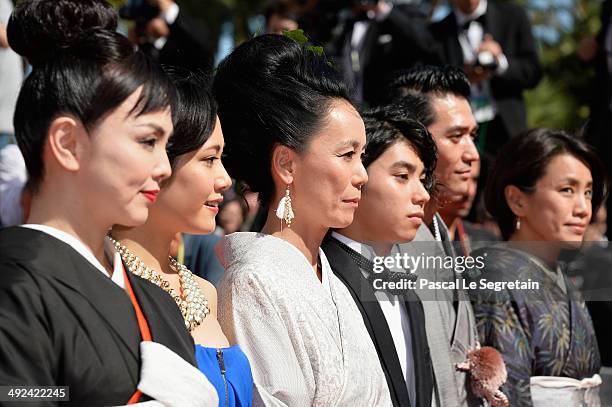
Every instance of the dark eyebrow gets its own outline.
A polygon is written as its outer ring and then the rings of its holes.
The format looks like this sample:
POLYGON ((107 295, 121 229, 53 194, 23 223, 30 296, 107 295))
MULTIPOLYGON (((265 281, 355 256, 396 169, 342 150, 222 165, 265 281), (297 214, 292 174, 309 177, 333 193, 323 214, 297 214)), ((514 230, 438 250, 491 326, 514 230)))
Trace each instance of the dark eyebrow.
MULTIPOLYGON (((560 180, 564 183, 568 183, 571 185, 577 185, 581 182, 580 181, 572 177, 566 177, 560 180)), ((590 180, 587 183, 587 185, 592 185, 594 181, 590 180)))
POLYGON ((391 168, 406 168, 410 173, 414 173, 416 170, 416 166, 413 164, 403 160, 399 161, 398 161, 392 164, 391 168))
POLYGON ((166 131, 160 126, 156 124, 152 123, 144 123, 136 125, 136 127, 148 127, 152 129, 157 133, 160 135, 162 135, 166 133, 166 131))
POLYGON ((454 126, 447 129, 447 133, 453 133, 459 131, 463 133, 463 132, 467 132, 469 129, 469 127, 465 126, 454 126))
POLYGON ((206 149, 208 150, 212 149, 215 150, 217 152, 219 152, 221 150, 221 146, 218 144, 211 146, 206 149))
POLYGON ((337 144, 337 148, 352 147, 356 149, 357 148, 358 148, 360 143, 356 140, 348 140, 337 144))

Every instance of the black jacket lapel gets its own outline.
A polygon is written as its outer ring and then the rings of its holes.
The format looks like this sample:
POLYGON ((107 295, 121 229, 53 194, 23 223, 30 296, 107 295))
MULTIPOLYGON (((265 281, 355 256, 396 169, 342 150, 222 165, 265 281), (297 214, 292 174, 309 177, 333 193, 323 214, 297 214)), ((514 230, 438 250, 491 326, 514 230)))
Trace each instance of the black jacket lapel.
POLYGON ((448 63, 452 65, 462 67, 464 63, 463 51, 459 42, 458 35, 458 30, 459 30, 454 13, 451 13, 447 18, 445 29, 449 31, 453 35, 448 35, 446 44, 447 50, 448 63))
POLYGON ((406 290, 404 306, 405 305, 409 318, 412 337, 412 352, 414 363, 414 368, 416 388, 416 406, 431 406, 433 388, 434 384, 433 369, 430 353, 427 340, 424 314, 423 307, 416 293, 411 290, 406 290))

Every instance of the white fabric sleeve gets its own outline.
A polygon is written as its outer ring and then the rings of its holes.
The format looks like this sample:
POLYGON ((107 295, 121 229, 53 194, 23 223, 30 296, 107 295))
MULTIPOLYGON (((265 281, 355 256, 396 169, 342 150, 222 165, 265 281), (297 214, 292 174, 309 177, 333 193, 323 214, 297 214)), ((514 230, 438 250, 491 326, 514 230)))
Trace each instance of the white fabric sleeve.
POLYGON ((161 403, 166 407, 218 407, 218 396, 216 390, 203 373, 162 344, 148 341, 144 341, 140 343, 141 361, 140 381, 137 387, 143 393, 161 403))

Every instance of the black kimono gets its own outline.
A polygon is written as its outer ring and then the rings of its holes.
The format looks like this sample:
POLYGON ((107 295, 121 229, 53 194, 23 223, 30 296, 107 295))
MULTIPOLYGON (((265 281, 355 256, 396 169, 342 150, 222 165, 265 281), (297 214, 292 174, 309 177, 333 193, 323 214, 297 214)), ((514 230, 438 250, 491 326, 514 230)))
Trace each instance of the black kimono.
MULTIPOLYGON (((124 405, 134 392, 139 381, 140 367, 139 344, 141 340, 135 312, 126 292, 107 277, 69 245, 58 239, 43 232, 21 227, 15 227, 0 231, 0 385, 69 386, 70 402, 61 405, 88 406, 124 405)), ((153 284, 128 273, 129 280, 150 328, 153 340, 164 345, 190 363, 195 366, 193 341, 186 329, 178 308, 170 296, 153 284)), ((37 402, 29 405, 56 405, 56 402, 37 402)))

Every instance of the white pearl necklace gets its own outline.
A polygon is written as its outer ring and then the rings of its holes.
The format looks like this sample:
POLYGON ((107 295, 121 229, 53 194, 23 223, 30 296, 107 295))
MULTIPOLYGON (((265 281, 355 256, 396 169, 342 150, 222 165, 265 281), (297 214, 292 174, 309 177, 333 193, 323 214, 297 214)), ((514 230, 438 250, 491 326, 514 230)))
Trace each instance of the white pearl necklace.
POLYGON ((110 236, 108 236, 130 272, 135 275, 151 282, 170 294, 178 306, 184 319, 186 328, 191 331, 201 324, 210 313, 208 302, 190 270, 170 256, 169 258, 171 270, 178 274, 182 296, 176 293, 174 289, 170 287, 170 283, 164 279, 154 270, 146 266, 142 260, 123 245, 110 236))

